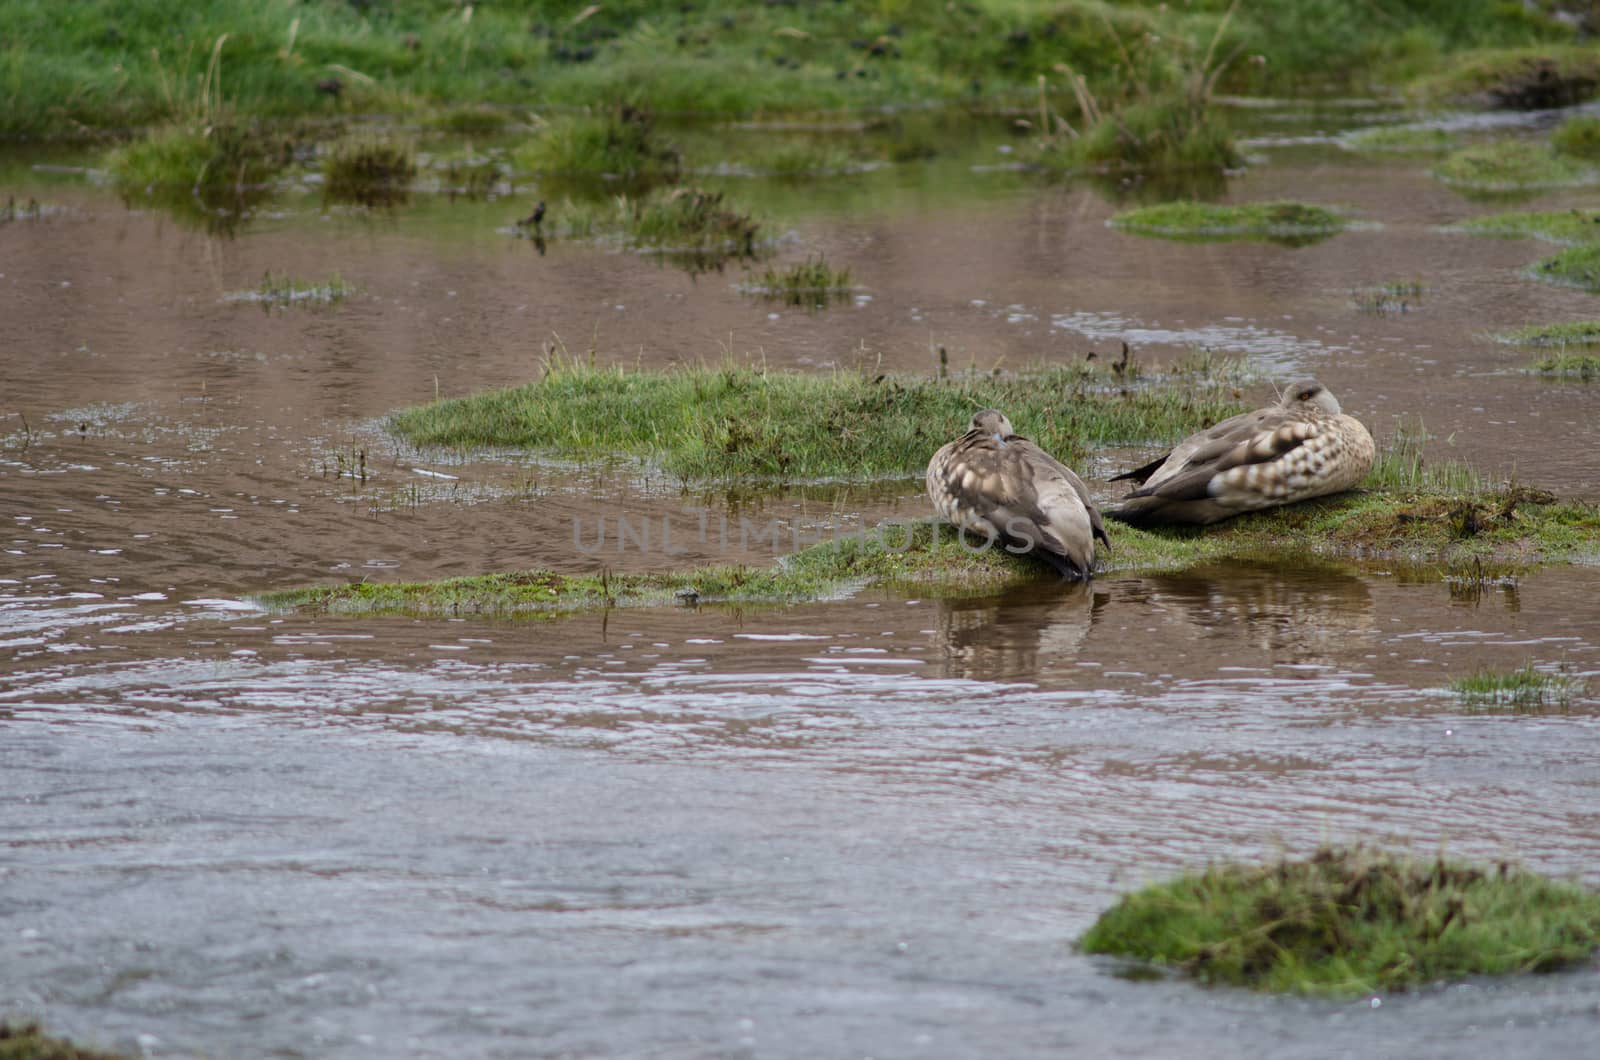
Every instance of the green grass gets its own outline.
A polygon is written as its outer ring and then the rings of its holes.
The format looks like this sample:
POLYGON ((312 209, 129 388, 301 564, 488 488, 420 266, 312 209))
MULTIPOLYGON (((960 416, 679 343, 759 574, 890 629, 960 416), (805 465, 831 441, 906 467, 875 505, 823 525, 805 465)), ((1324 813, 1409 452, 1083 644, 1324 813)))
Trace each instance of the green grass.
POLYGON ((359 134, 337 141, 329 146, 322 160, 324 194, 331 201, 369 206, 386 205, 404 200, 410 193, 410 183, 417 171, 413 144, 376 134, 359 134))
POLYGON ((1419 280, 1398 280, 1357 288, 1352 293, 1352 301, 1360 311, 1374 314, 1403 313, 1420 303, 1426 291, 1425 285, 1419 280))
POLYGON ((1552 146, 1562 155, 1594 161, 1600 161, 1600 118, 1584 115, 1567 119, 1558 127, 1552 136, 1552 146))
POLYGON ((1455 149, 1460 141, 1456 133, 1444 129, 1406 125, 1370 127, 1339 137, 1340 145, 1350 150, 1365 154, 1394 155, 1418 155, 1444 153, 1455 149))
MULTIPOLYGON (((1555 378, 1575 378, 1586 382, 1600 378, 1600 355, 1553 354, 1531 364, 1527 370, 1538 375, 1555 378)), ((1592 323, 1587 325, 1585 345, 1600 345, 1600 323, 1592 323)), ((1568 327, 1583 327, 1583 325, 1568 325, 1568 327)))
POLYGON ((1527 47, 1491 48, 1462 54, 1441 65, 1440 71, 1418 79, 1411 87, 1412 96, 1423 102, 1497 106, 1521 109, 1541 109, 1564 106, 1594 98, 1600 89, 1600 51, 1587 44, 1550 44, 1527 47))
POLYGON ((647 108, 623 105, 598 116, 571 116, 554 119, 529 142, 512 152, 513 164, 520 170, 541 174, 583 177, 610 176, 645 183, 674 182, 679 176, 682 161, 680 152, 657 133, 655 118, 647 108))
POLYGON ((1589 242, 1600 242, 1600 209, 1573 208, 1559 211, 1509 212, 1473 218, 1450 226, 1451 230, 1476 234, 1513 237, 1537 238, 1568 245, 1589 242))
POLYGON ((1325 207, 1293 202, 1272 202, 1223 205, 1199 202, 1171 202, 1135 208, 1118 213, 1110 221, 1113 226, 1140 234, 1196 241, 1239 239, 1267 241, 1296 246, 1317 241, 1342 231, 1347 222, 1339 214, 1325 207))
POLYGON ((1520 141, 1501 141, 1469 147, 1453 153, 1440 162, 1434 171, 1436 177, 1452 187, 1478 192, 1516 192, 1562 187, 1586 186, 1600 183, 1600 168, 1558 154, 1547 146, 1520 141))
POLYGON ((1600 943, 1600 895, 1574 884, 1552 881, 1503 862, 1480 868, 1438 858, 1421 860, 1359 846, 1351 848, 1324 847, 1311 857, 1261 865, 1219 864, 1128 895, 1102 915, 1078 943, 1084 952, 1121 955, 1178 969, 1204 982, 1233 984, 1266 991, 1347 997, 1404 989, 1467 976, 1553 971, 1584 964, 1600 943))
POLYGON ((1550 673, 1537 670, 1531 664, 1518 670, 1502 671, 1483 669, 1463 678, 1452 681, 1450 687, 1465 706, 1480 711, 1509 711, 1519 713, 1539 713, 1551 708, 1566 709, 1575 695, 1581 695, 1585 690, 1584 683, 1565 674, 1550 673))
POLYGON ((414 444, 451 447, 522 446, 575 458, 606 459, 620 454, 653 461, 663 472, 687 481, 859 479, 921 476, 934 449, 963 432, 973 412, 985 407, 1003 408, 1019 429, 1068 462, 1082 457, 1092 445, 1174 438, 1244 409, 1224 386, 1232 366, 1218 365, 1175 386, 1122 387, 1109 369, 1073 365, 997 375, 969 375, 945 380, 844 371, 825 374, 773 371, 733 364, 650 371, 593 367, 563 357, 552 360, 540 381, 400 411, 389 418, 390 429, 414 444))
POLYGON ((169 124, 110 150, 103 161, 121 195, 129 204, 148 203, 163 208, 181 220, 221 235, 233 232, 253 210, 271 198, 274 191, 271 183, 292 157, 292 145, 288 139, 221 116, 211 123, 169 124))
POLYGON ((81 1046, 65 1039, 46 1035, 37 1024, 0 1021, 0 1060, 127 1060, 123 1055, 81 1046))
POLYGON ((337 304, 354 292, 354 287, 346 282, 338 272, 334 272, 325 280, 319 282, 301 280, 285 274, 278 274, 268 271, 255 289, 230 295, 228 300, 257 302, 267 309, 295 305, 326 305, 337 304))
POLYGON ((1072 135, 1055 134, 1037 141, 1032 160, 1049 172, 1067 172, 1085 170, 1118 172, 1159 173, 1187 170, 1221 170, 1240 167, 1244 162, 1226 122, 1207 101, 1194 100, 1180 94, 1131 101, 1094 115, 1083 132, 1072 135))
POLYGON ((819 255, 793 264, 783 269, 768 267, 749 284, 744 286, 744 290, 761 298, 797 306, 823 307, 833 301, 848 301, 854 291, 851 272, 848 267, 835 268, 829 265, 823 256, 819 255))
POLYGON ((1578 288, 1592 292, 1600 292, 1600 242, 1570 247, 1531 266, 1529 272, 1533 277, 1550 283, 1578 288))
MULTIPOLYGON (((5 38, 0 41, 0 137, 82 135, 177 120, 207 71, 216 68, 221 89, 240 114, 265 117, 417 111, 476 106, 566 108, 647 102, 662 113, 721 116, 879 110, 928 102, 1009 106, 1032 99, 1039 76, 1055 78, 1059 63, 1082 75, 1097 97, 1109 101, 1171 88, 1208 49, 1213 64, 1233 54, 1263 58, 1233 63, 1223 84, 1231 90, 1365 86, 1391 66, 1455 68, 1450 56, 1477 44, 1571 38, 1571 31, 1500 0, 1431 0, 1373 8, 1370 0, 1250 0, 1225 19, 1230 0, 1161 5, 1058 0, 996 0, 954 4, 875 0, 756 5, 734 0, 618 0, 591 11, 567 0, 516 0, 471 4, 440 0, 80 0, 7 0, 5 38)), ((1059 103, 1069 108, 1073 94, 1059 90, 1059 103)))

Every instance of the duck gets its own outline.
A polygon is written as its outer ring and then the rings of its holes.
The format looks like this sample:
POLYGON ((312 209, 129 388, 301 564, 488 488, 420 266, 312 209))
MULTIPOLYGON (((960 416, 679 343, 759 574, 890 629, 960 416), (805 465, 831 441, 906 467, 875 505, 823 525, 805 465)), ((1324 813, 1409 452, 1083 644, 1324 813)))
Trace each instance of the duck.
POLYGON ((940 448, 930 460, 926 473, 927 493, 940 515, 962 530, 983 535, 990 544, 1001 543, 1013 554, 1030 554, 1050 565, 1066 579, 1087 581, 1092 578, 1097 540, 1111 547, 1100 513, 1078 475, 1027 438, 1017 435, 1007 417, 996 409, 986 409, 975 413, 965 434, 940 448))
POLYGON ((1371 433, 1358 419, 1343 412, 1337 397, 1316 379, 1304 379, 1283 390, 1275 403, 1225 420, 1182 441, 1168 453, 1143 466, 1114 477, 1111 481, 1133 480, 1139 486, 1104 513, 1107 517, 1135 526, 1210 524, 1246 512, 1284 505, 1352 489, 1368 476, 1377 454, 1371 433))

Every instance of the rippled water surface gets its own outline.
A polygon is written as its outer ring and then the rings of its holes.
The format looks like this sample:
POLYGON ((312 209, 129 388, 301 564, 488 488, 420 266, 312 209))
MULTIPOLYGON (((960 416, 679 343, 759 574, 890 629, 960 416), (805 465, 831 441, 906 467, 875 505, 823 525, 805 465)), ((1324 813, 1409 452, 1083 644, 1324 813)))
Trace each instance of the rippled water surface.
MULTIPOLYGON (((650 259, 553 242, 544 254, 504 230, 525 202, 420 199, 393 215, 347 213, 292 192, 230 239, 124 204, 65 159, 17 157, 0 166, 0 197, 39 198, 48 212, 0 226, 0 1012, 43 1019, 57 1032, 154 1056, 1573 1056, 1590 1056, 1600 1027, 1600 972, 1456 984, 1346 1004, 1127 980, 1071 943, 1127 888, 1214 860, 1354 839, 1477 858, 1514 857, 1542 872, 1600 883, 1600 565, 1549 568, 1474 594, 1397 563, 1220 564, 1173 576, 1111 573, 1087 588, 1043 583, 991 598, 945 600, 872 592, 816 605, 621 610, 542 621, 339 619, 263 613, 251 594, 304 584, 441 577, 540 565, 570 572, 771 559, 772 542, 685 532, 678 552, 576 548, 618 517, 691 527, 694 508, 815 536, 927 511, 916 482, 706 494, 622 462, 569 465, 512 453, 467 460, 405 449, 380 424, 394 407, 534 377, 546 342, 646 366, 751 354, 776 365, 930 370, 937 345, 962 367, 1082 358, 1129 341, 1152 364, 1201 346, 1244 357, 1268 376, 1313 371, 1382 437, 1420 415, 1436 458, 1460 458, 1570 496, 1600 498, 1593 388, 1532 379, 1495 330, 1594 315, 1594 295, 1535 284, 1520 273, 1545 247, 1445 233, 1438 226, 1493 209, 1445 189, 1418 162, 1360 160, 1331 141, 1357 113, 1263 115, 1256 162, 1229 190, 1238 199, 1298 198, 1337 205, 1367 224, 1312 247, 1163 243, 1107 228, 1117 204, 1100 187, 1035 183, 982 136, 967 155, 812 184, 724 181, 782 216, 784 256, 822 251, 855 271, 863 296, 820 315, 750 301, 738 267, 692 276, 650 259), (1588 682, 1589 690, 1542 714, 1474 710, 1447 689, 1463 673, 1530 664, 1588 682), (271 271, 317 278, 335 267, 358 291, 340 306, 267 311, 229 298, 271 271), (1353 288, 1411 277, 1428 289, 1406 314, 1359 313, 1353 288)), ((1557 192, 1538 208, 1594 203, 1557 192)))

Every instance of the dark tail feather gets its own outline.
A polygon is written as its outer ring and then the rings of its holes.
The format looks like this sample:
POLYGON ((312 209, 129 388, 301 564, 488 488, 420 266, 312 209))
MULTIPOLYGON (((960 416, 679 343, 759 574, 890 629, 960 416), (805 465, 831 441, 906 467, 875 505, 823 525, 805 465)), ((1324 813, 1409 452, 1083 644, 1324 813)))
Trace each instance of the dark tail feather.
POLYGON ((1024 554, 1035 557, 1051 566, 1065 579, 1088 581, 1092 579, 1092 567, 1088 569, 1082 568, 1069 557, 1041 545, 1035 545, 1024 554))
POLYGON ((1159 525, 1163 522, 1157 516, 1162 504, 1142 504, 1135 502, 1131 502, 1101 510, 1105 517, 1132 526, 1141 528, 1159 525))
POLYGON ((1113 477, 1108 481, 1119 481, 1132 480, 1142 485, 1166 460, 1170 453, 1161 456, 1149 463, 1140 467, 1113 477))

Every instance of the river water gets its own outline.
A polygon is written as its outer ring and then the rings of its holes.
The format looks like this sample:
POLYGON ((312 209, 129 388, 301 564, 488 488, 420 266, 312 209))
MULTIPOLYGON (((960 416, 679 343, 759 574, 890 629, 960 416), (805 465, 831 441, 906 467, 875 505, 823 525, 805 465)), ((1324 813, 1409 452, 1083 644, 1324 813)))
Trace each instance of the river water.
MULTIPOLYGON (((0 197, 37 198, 45 213, 0 226, 0 844, 0 1014, 42 1019, 56 1032, 150 1056, 818 1057, 1143 1056, 1590 1056, 1600 1027, 1600 971, 1450 985, 1353 1002, 1308 1001, 1124 978, 1071 943, 1123 891, 1210 860, 1306 851, 1330 839, 1521 862, 1538 871, 1600 885, 1600 566, 1552 567, 1473 594, 1397 562, 1211 566, 1175 576, 1111 571, 1088 588, 1042 583, 993 598, 946 600, 873 592, 821 604, 624 610, 540 621, 345 619, 264 613, 251 594, 310 583, 429 578, 538 566, 571 572, 772 559, 770 542, 685 536, 682 553, 573 545, 609 518, 691 521, 693 508, 818 532, 928 514, 918 483, 691 492, 631 464, 412 452, 382 432, 393 408, 535 377, 546 344, 646 367, 748 355, 778 366, 932 369, 934 347, 982 368, 1114 353, 1123 337, 1152 365, 1201 346, 1245 358, 1267 378, 1314 372, 1382 438, 1420 417, 1433 459, 1461 459, 1571 497, 1600 498, 1593 389, 1519 374, 1528 355, 1490 337, 1509 326, 1594 316, 1594 295, 1536 284, 1519 271, 1549 248, 1442 232, 1438 226, 1497 208, 1445 189, 1415 160, 1373 161, 1343 152, 1327 135, 1367 113, 1269 112, 1235 199, 1297 198, 1346 208, 1364 226, 1310 247, 1166 243, 1108 229, 1116 195, 1094 186, 1044 184, 1008 168, 1003 138, 977 135, 966 152, 813 185, 720 178, 780 217, 782 256, 824 251, 866 288, 854 302, 819 314, 751 301, 739 269, 691 275, 650 258, 555 242, 543 254, 505 231, 530 196, 472 203, 425 195, 392 214, 324 208, 312 187, 291 189, 235 236, 209 234, 152 209, 128 209, 69 153, 13 154, 0 164, 0 197), (1590 690, 1542 714, 1471 709, 1447 685, 1472 669, 1530 664, 1587 681, 1590 690), (357 291, 340 305, 267 310, 233 297, 269 271, 317 279, 335 268, 357 291), (1428 290, 1407 313, 1361 313, 1352 289, 1417 278, 1428 290)), ((1116 450, 1082 471, 1095 480, 1139 454, 1116 450)), ((1593 193, 1557 192, 1535 206, 1594 205, 1593 193)))

